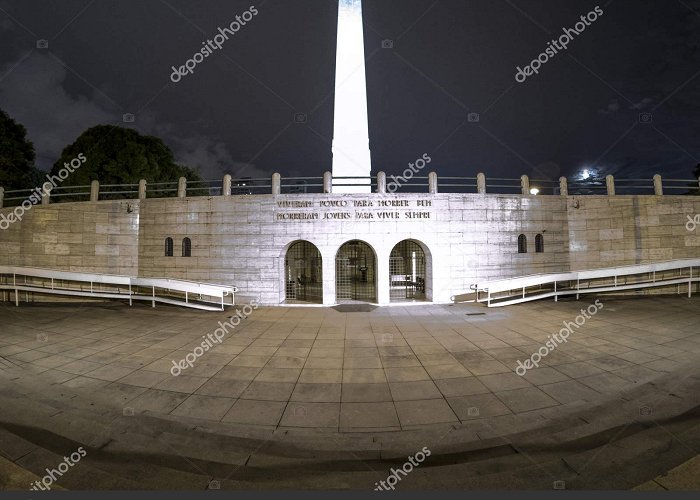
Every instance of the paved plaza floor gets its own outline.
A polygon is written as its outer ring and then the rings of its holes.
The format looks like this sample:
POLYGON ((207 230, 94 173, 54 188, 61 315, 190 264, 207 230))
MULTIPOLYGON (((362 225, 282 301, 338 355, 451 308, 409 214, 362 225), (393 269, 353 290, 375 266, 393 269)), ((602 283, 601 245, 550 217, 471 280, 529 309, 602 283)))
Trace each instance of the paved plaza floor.
MULTIPOLYGON (((150 426, 184 425, 204 432, 265 443, 272 435, 300 449, 350 450, 362 457, 369 452, 396 450, 395 457, 424 446, 447 454, 461 453, 483 441, 524 433, 562 432, 595 421, 596 432, 617 426, 696 410, 700 397, 693 389, 700 379, 700 299, 678 297, 600 298, 603 308, 570 333, 567 342, 555 344, 537 367, 517 375, 518 362, 529 358, 594 300, 532 303, 492 309, 473 304, 400 306, 350 312, 351 308, 289 307, 260 307, 176 377, 171 372, 174 363, 186 358, 234 312, 209 313, 165 307, 130 307, 120 304, 34 305, 0 305, 0 394, 5 402, 0 413, 3 421, 20 425, 32 411, 85 417, 87 422, 104 422, 102 437, 118 422, 141 419, 150 426), (675 388, 683 408, 664 403, 675 388)), ((685 442, 686 454, 679 454, 675 466, 697 453, 696 444, 685 442)), ((0 454, 21 465, 21 458, 3 452, 0 434, 0 454)), ((49 421, 39 421, 34 426, 54 432, 49 421)), ((79 430, 65 431, 73 440, 79 441, 79 430)), ((109 441, 87 443, 109 449, 109 441)), ((415 487, 423 486, 416 473, 415 487)))

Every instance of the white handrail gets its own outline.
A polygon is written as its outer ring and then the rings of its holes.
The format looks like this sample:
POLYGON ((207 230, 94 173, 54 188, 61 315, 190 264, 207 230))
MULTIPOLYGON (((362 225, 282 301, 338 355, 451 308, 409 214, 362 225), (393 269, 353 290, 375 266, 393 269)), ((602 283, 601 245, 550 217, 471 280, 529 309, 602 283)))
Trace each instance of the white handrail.
POLYGON ((210 310, 215 310, 210 306, 206 306, 201 302, 210 302, 201 297, 211 297, 221 304, 216 309, 224 309, 226 297, 231 296, 231 304, 234 305, 237 287, 168 278, 155 278, 66 271, 18 266, 0 266, 0 276, 12 276, 11 284, 0 282, 0 290, 12 290, 15 294, 15 303, 19 306, 19 291, 61 295, 71 295, 83 297, 114 298, 128 299, 131 306, 133 300, 142 300, 146 296, 137 292, 136 287, 150 288, 147 298, 152 301, 154 307, 156 302, 166 303, 210 310), (51 280, 50 288, 26 282, 27 277, 51 280), (94 290, 94 284, 111 285, 118 288, 110 290, 94 290), (78 283, 78 289, 63 285, 57 287, 56 280, 65 282, 78 283), (185 299, 181 300, 172 297, 172 291, 185 293, 185 299), (89 283, 90 291, 84 291, 80 285, 89 283), (190 299, 190 294, 198 295, 200 299, 194 302, 190 299), (21 284, 17 282, 17 276, 25 278, 25 283, 21 284), (156 295, 156 288, 167 292, 156 295), (121 291, 121 287, 128 287, 128 291, 121 291))
POLYGON ((700 259, 681 259, 677 260, 645 264, 556 273, 534 275, 480 282, 471 285, 470 289, 476 293, 476 302, 486 301, 490 307, 493 299, 502 301, 492 305, 505 305, 552 297, 556 301, 559 296, 574 295, 579 299, 579 294, 637 289, 687 284, 689 298, 692 293, 692 283, 700 282, 700 274, 693 277, 693 268, 700 268, 700 259), (538 294, 526 296, 526 288, 553 284, 554 291, 544 291, 538 294), (622 285, 618 278, 645 274, 651 275, 651 279, 643 279, 630 283, 626 280, 622 285), (681 275, 659 280, 655 273, 673 270, 679 270, 681 275), (582 282, 600 279, 612 279, 614 284, 589 284, 582 288, 582 282), (496 293, 514 291, 513 296, 519 297, 515 299, 507 297, 492 297, 496 293), (557 285, 563 282, 576 282, 575 288, 562 288, 557 285), (487 299, 479 300, 479 292, 487 293, 487 299), (683 270, 689 270, 688 276, 683 276, 683 270))

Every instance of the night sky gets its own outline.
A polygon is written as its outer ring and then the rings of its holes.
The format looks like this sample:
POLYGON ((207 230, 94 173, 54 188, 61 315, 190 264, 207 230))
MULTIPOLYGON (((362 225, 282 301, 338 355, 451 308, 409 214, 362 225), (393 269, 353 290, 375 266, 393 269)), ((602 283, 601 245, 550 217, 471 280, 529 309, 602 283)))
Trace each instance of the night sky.
MULTIPOLYGON (((700 0, 607 0, 364 0, 370 140, 374 172, 398 173, 426 152, 434 159, 429 167, 444 176, 473 176, 482 170, 489 177, 574 177, 585 169, 628 178, 650 177, 655 173, 688 180, 700 157, 700 0), (515 82, 516 66, 524 67, 546 49, 549 42, 598 6, 604 13, 523 83, 515 82), (382 40, 393 40, 393 48, 383 48, 382 40), (469 113, 479 113, 478 121, 468 121, 469 113)), ((337 0, 205 0, 0 0, 0 107, 25 126, 36 148, 38 167, 48 170, 65 146, 96 124, 118 124, 160 137, 172 148, 178 161, 198 168, 204 178, 217 179, 224 175, 259 177, 271 174, 318 176, 331 168, 337 0), (179 66, 252 4, 260 13, 177 84, 170 82, 171 66, 179 66), (134 113, 135 123, 121 123, 124 113, 134 113), (297 112, 309 115, 306 123, 294 123, 297 112), (39 39, 48 39, 48 48, 36 48, 39 39)))

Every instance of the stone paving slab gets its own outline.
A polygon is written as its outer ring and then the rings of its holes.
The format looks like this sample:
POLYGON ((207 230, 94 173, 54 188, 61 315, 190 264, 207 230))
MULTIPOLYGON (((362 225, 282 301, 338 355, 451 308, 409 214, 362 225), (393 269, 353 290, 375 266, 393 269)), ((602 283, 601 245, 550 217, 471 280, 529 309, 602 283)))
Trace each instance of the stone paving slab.
POLYGON ((633 489, 637 491, 665 491, 670 490, 683 491, 696 491, 700 490, 700 455, 699 455, 676 467, 664 474, 633 489))
POLYGON ((178 417, 234 424, 291 428, 326 428, 344 432, 363 430, 394 430, 482 419, 512 417, 617 397, 634 387, 674 371, 685 363, 700 361, 700 300, 680 297, 653 297, 604 301, 607 306, 542 359, 540 366, 520 376, 514 370, 567 322, 574 320, 584 301, 541 302, 495 309, 465 304, 378 308, 371 311, 342 313, 330 308, 259 308, 221 343, 203 354, 177 376, 170 374, 173 363, 185 358, 201 343, 202 336, 214 331, 227 314, 203 314, 171 308, 125 307, 79 308, 74 314, 52 317, 53 306, 42 306, 42 318, 36 320, 33 308, 12 308, 12 314, 0 304, 0 354, 6 362, 30 370, 65 388, 109 396, 116 406, 178 417), (466 312, 477 309, 485 314, 467 317, 466 312), (46 341, 37 341, 39 333, 48 336, 46 341))

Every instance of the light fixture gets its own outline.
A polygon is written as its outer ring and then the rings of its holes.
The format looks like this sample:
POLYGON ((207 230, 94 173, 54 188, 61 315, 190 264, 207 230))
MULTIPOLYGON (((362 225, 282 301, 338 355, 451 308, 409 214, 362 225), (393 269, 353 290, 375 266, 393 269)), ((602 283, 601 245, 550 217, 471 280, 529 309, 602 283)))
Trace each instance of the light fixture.
POLYGON ((534 187, 530 189, 530 193, 531 195, 535 195, 539 194, 540 190, 538 188, 534 188, 534 187))

